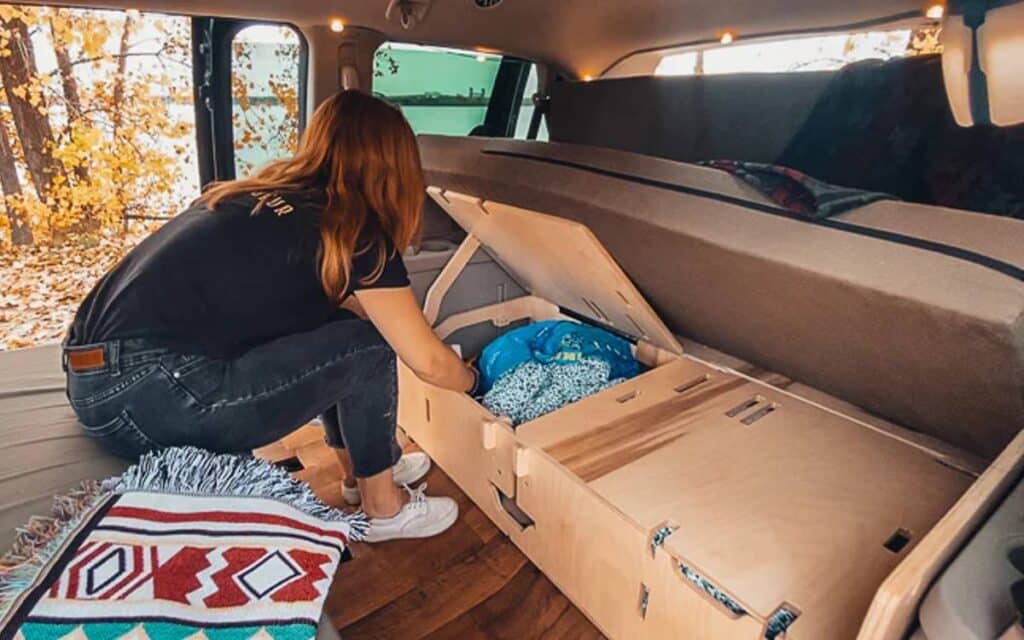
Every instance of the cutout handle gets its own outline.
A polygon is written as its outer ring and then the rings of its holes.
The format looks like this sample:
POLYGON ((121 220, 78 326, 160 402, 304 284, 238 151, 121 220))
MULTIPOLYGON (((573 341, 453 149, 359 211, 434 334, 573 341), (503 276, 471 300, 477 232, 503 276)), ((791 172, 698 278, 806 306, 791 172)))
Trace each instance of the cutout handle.
POLYGON ((491 487, 493 489, 496 501, 498 505, 520 530, 523 531, 535 525, 535 521, 520 507, 514 498, 506 495, 496 486, 492 484, 491 487))

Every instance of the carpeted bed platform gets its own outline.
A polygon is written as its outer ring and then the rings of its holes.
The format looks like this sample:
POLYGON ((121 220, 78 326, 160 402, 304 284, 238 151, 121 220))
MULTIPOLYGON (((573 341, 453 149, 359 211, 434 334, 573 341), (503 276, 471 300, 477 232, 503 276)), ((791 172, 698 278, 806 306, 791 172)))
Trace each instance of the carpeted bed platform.
POLYGON ((49 513, 53 496, 62 493, 85 480, 100 479, 120 474, 129 464, 104 452, 82 432, 66 399, 58 345, 40 347, 0 353, 0 549, 8 549, 14 538, 14 528, 27 522, 31 516, 49 513))

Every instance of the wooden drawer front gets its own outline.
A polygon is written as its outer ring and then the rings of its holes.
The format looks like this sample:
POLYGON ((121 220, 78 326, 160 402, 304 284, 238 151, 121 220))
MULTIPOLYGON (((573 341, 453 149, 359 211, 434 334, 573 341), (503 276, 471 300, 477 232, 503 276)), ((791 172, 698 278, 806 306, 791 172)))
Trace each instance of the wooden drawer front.
POLYGON ((730 617, 717 605, 672 571, 675 564, 663 550, 651 553, 650 536, 589 490, 571 473, 539 451, 527 450, 525 464, 520 465, 517 499, 519 506, 534 519, 534 525, 523 532, 516 541, 530 559, 582 610, 611 638, 629 638, 709 640, 757 639, 762 629, 763 621, 752 616, 730 617))
POLYGON ((491 473, 489 469, 490 452, 484 448, 483 425, 493 419, 488 412, 466 395, 444 390, 422 382, 404 365, 399 362, 399 400, 398 423, 406 432, 457 485, 507 533, 507 522, 502 521, 495 510, 496 500, 490 481, 491 473))
POLYGON ((716 602, 705 592, 684 577, 679 567, 679 562, 663 550, 658 548, 647 562, 645 581, 649 594, 644 637, 663 639, 686 638, 696 640, 759 640, 763 639, 764 621, 753 614, 738 616, 730 614, 720 603, 716 602))

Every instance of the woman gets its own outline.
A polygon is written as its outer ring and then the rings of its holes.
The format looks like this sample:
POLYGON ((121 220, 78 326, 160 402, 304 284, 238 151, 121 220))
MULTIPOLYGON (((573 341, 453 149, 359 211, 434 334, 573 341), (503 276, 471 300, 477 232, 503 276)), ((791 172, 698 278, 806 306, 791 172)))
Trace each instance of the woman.
POLYGON ((320 414, 328 437, 346 471, 345 499, 361 503, 371 522, 368 541, 431 536, 448 528, 457 518, 456 502, 404 487, 425 475, 430 462, 422 453, 403 457, 395 440, 397 389, 395 353, 423 380, 463 393, 475 387, 477 375, 433 333, 414 297, 401 256, 419 230, 424 183, 415 136, 399 111, 370 95, 345 90, 325 102, 315 111, 295 157, 269 164, 250 178, 213 185, 195 204, 138 245, 95 286, 78 311, 65 344, 68 398, 86 431, 114 453, 130 458, 160 447, 191 445, 220 452, 246 452, 277 440, 320 414))

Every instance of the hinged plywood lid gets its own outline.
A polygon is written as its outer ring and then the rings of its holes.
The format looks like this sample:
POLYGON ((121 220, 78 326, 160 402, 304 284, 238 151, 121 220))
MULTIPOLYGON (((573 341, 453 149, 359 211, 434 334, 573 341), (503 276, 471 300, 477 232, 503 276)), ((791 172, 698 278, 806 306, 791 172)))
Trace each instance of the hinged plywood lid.
POLYGON ((676 354, 682 354, 682 347, 600 242, 586 226, 569 220, 429 186, 428 192, 468 233, 472 234, 505 270, 531 293, 580 315, 676 354))

